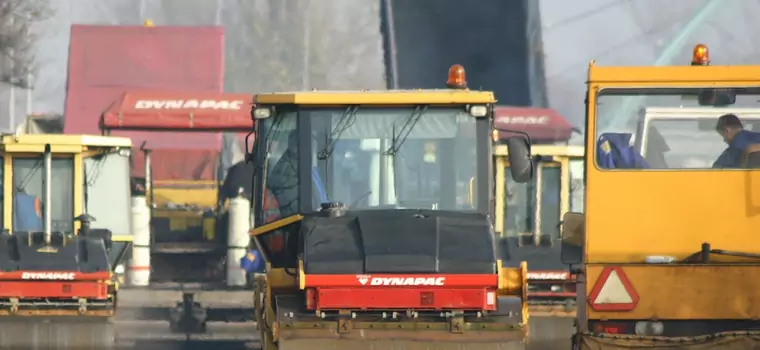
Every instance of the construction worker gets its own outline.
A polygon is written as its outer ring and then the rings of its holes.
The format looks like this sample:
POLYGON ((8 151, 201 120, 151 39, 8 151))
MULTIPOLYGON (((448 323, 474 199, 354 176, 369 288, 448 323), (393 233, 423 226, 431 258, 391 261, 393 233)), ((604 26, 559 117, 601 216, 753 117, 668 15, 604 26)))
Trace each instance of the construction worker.
POLYGON ((253 248, 240 260, 240 264, 242 268, 246 271, 246 278, 248 286, 254 286, 255 274, 261 273, 265 273, 265 265, 261 257, 261 253, 257 249, 253 248))
POLYGON ((254 165, 252 162, 240 161, 228 169, 227 175, 220 189, 219 198, 222 204, 229 199, 237 197, 242 189, 242 193, 249 201, 252 197, 252 185, 254 173, 254 165))
MULTIPOLYGON (((227 175, 220 189, 219 198, 221 207, 228 200, 237 197, 242 192, 243 196, 248 199, 252 199, 252 184, 254 172, 254 166, 252 162, 240 161, 228 169, 227 175)), ((279 206, 276 199, 269 191, 265 189, 265 193, 263 205, 264 212, 264 224, 271 222, 280 217, 279 212, 279 206)))
POLYGON ((760 133, 744 130, 743 125, 738 117, 733 114, 727 114, 720 117, 716 125, 716 130, 728 146, 713 164, 713 168, 740 168, 742 154, 747 147, 751 145, 760 143, 760 133))

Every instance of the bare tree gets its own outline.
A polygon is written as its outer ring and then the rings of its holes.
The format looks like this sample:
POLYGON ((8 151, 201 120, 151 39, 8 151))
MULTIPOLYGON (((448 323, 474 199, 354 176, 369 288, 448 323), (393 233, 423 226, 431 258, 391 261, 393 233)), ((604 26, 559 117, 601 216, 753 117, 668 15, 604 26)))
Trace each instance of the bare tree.
POLYGON ((8 83, 27 89, 32 83, 28 78, 36 71, 34 45, 37 36, 32 29, 33 25, 48 18, 51 13, 49 2, 42 0, 0 0, 0 63, 2 67, 2 74, 0 74, 0 81, 8 83))
POLYGON ((376 89, 384 87, 384 74, 380 28, 379 1, 334 0, 329 3, 315 2, 309 12, 311 19, 308 23, 310 32, 310 62, 308 72, 312 87, 322 89, 376 89))
POLYGON ((228 4, 230 16, 225 17, 227 43, 227 84, 229 90, 251 92, 314 89, 363 89, 383 87, 383 76, 378 4, 373 0, 338 0, 326 1, 304 0, 258 0, 254 1, 238 0, 236 4, 228 4))
POLYGON ((165 21, 164 25, 216 25, 215 20, 217 9, 222 2, 211 0, 160 0, 159 5, 165 21))

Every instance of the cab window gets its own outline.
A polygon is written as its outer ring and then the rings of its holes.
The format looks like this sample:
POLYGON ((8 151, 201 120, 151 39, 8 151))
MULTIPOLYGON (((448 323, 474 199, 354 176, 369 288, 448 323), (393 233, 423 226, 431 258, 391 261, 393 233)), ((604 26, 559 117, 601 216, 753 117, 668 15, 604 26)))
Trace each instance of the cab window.
POLYGON ((42 224, 44 220, 44 209, 47 205, 51 205, 51 227, 52 231, 73 232, 73 158, 52 158, 51 190, 51 203, 45 203, 44 192, 45 185, 44 180, 45 176, 43 155, 37 157, 21 158, 14 157, 12 161, 13 168, 14 202, 14 231, 21 230, 42 230, 42 224))
POLYGON ((559 226, 561 211, 561 168, 558 163, 543 164, 539 168, 541 173, 540 196, 541 201, 540 206, 540 223, 539 232, 543 235, 550 235, 555 237, 559 236, 558 226, 559 226))
POLYGON ((526 183, 518 183, 514 181, 510 172, 506 171, 505 173, 507 177, 505 183, 506 187, 505 191, 506 199, 506 213, 504 223, 505 227, 503 232, 510 236, 517 236, 522 234, 534 232, 534 227, 536 207, 536 186, 535 179, 526 183))
POLYGON ((757 132, 760 128, 760 118, 754 110, 760 110, 760 87, 739 87, 729 89, 695 88, 607 88, 600 91, 596 99, 595 142, 596 149, 592 154, 598 167, 602 169, 647 169, 670 170, 728 168, 739 166, 724 166, 716 163, 728 146, 723 137, 716 129, 718 118, 725 114, 736 114, 746 130, 757 132))
POLYGON ((419 106, 379 108, 363 106, 352 108, 315 108, 303 109, 300 113, 311 118, 313 131, 311 138, 313 151, 310 156, 313 169, 313 193, 312 204, 315 209, 323 201, 335 201, 345 203, 353 210, 367 210, 397 208, 461 211, 488 210, 469 203, 469 189, 471 181, 475 190, 478 177, 487 178, 487 171, 477 168, 476 158, 488 156, 477 154, 478 142, 484 140, 477 137, 477 122, 486 123, 486 119, 477 119, 460 107, 431 107, 419 106))
POLYGON ((96 219, 91 225, 96 228, 109 229, 114 235, 130 235, 130 220, 129 216, 130 210, 130 160, 128 156, 112 153, 94 156, 84 159, 85 176, 84 199, 84 211, 96 219))
POLYGON ((263 147, 264 163, 261 169, 265 182, 261 197, 263 200, 257 216, 257 222, 267 223, 299 213, 300 200, 299 185, 299 164, 298 137, 296 128, 297 114, 293 112, 279 114, 261 121, 258 132, 257 147, 263 147))
POLYGON ((569 186, 570 192, 570 212, 584 212, 584 199, 585 193, 584 170, 584 160, 580 159, 575 160, 570 160, 569 163, 570 182, 569 186))

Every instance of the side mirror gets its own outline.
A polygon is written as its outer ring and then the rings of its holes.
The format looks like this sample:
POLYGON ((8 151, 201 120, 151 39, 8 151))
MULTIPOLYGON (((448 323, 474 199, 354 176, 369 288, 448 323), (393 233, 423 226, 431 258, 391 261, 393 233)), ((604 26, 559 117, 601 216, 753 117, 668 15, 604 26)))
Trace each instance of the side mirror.
POLYGON ((530 151, 530 143, 528 138, 520 136, 513 136, 506 139, 506 143, 508 150, 508 159, 510 172, 515 182, 520 183, 524 183, 529 181, 533 178, 534 166, 530 151))
POLYGON ((256 144, 255 139, 256 141, 254 128, 253 130, 246 135, 245 140, 245 159, 247 163, 249 163, 253 161, 253 156, 254 158, 256 144))
POLYGON ((585 238, 585 216, 583 213, 569 212, 563 216, 561 235, 561 261, 566 264, 577 264, 583 261, 585 238))

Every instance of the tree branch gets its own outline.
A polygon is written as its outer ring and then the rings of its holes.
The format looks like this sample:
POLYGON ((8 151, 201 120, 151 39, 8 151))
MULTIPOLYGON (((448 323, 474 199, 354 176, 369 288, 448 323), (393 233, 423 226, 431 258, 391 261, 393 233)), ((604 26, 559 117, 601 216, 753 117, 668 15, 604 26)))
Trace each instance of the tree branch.
POLYGON ((27 78, 36 71, 34 51, 34 45, 38 36, 32 29, 33 25, 50 17, 52 10, 47 0, 0 0, 0 65, 2 73, 0 73, 0 81, 24 88, 29 88, 32 82, 27 78))

